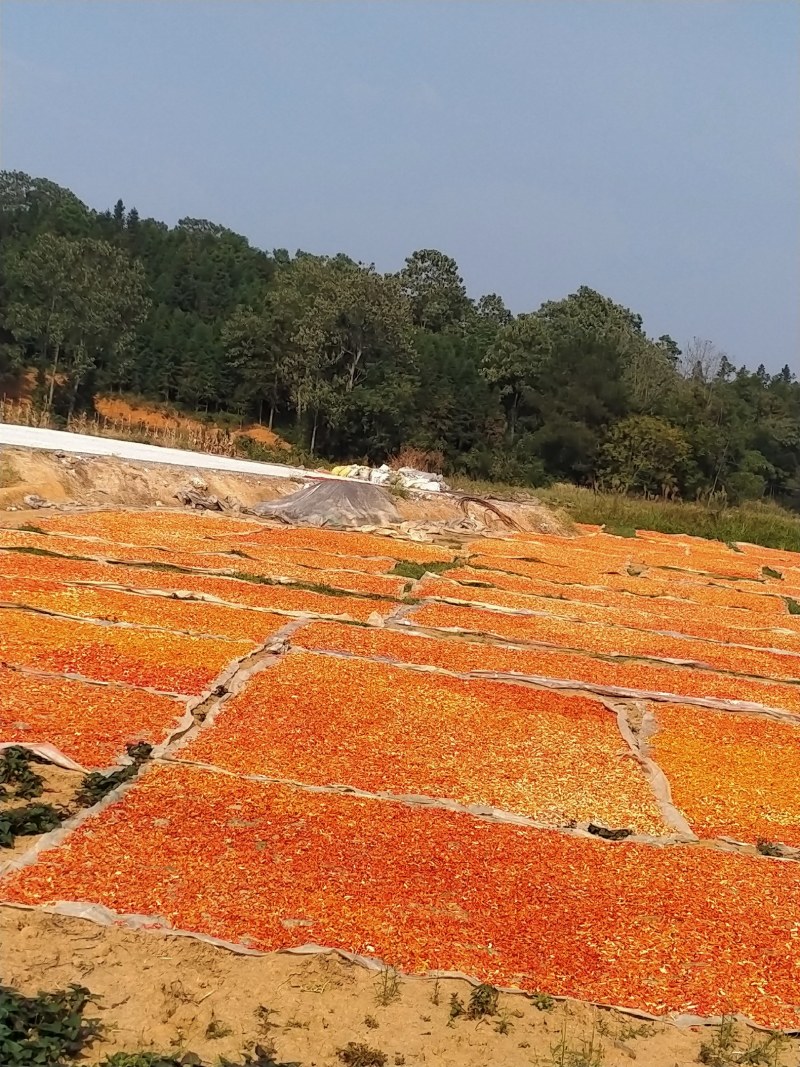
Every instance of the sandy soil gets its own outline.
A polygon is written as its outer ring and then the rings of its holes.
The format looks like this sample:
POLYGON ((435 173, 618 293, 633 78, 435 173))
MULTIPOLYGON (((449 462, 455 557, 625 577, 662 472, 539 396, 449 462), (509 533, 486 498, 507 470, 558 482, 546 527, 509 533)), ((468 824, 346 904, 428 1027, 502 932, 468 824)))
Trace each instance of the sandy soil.
MULTIPOLYGON (((669 1023, 647 1024, 616 1012, 567 1002, 542 1011, 523 995, 500 995, 498 1015, 481 1020, 449 1019, 451 994, 468 1003, 471 986, 460 980, 399 979, 396 995, 387 1005, 380 1002, 385 978, 331 954, 308 956, 285 954, 245 957, 186 938, 103 927, 81 920, 0 906, 0 968, 5 982, 30 993, 75 982, 83 984, 99 997, 93 1013, 108 1026, 107 1037, 93 1051, 88 1063, 116 1050, 193 1051, 211 1063, 221 1055, 233 1056, 256 1043, 274 1043, 278 1059, 312 1067, 339 1064, 337 1051, 350 1041, 363 1042, 387 1054, 387 1064, 469 1067, 578 1064, 620 1067, 635 1061, 655 1067, 682 1067, 697 1063, 700 1044, 711 1036, 707 1029, 679 1029, 669 1023), (559 1058, 560 1042, 577 1055, 593 1043, 596 1059, 559 1058)), ((788 1044, 778 1064, 797 1063, 800 1041, 788 1044)), ((744 1044, 751 1035, 741 1029, 744 1044)))

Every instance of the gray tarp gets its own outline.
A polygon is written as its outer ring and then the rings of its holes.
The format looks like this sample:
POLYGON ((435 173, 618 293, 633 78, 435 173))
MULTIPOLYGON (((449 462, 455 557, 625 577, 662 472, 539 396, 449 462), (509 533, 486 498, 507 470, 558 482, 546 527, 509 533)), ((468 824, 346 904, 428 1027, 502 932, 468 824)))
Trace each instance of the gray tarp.
POLYGON ((401 519, 388 492, 379 486, 355 481, 341 481, 325 480, 303 488, 279 499, 257 505, 253 510, 256 514, 298 525, 347 527, 384 526, 400 523, 401 519))

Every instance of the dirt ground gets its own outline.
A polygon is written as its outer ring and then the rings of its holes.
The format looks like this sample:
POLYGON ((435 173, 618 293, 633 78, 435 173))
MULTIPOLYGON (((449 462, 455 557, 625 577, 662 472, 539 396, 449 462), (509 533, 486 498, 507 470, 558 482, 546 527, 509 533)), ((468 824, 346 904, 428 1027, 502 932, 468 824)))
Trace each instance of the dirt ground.
MULTIPOLYGON (((278 1062, 295 1062, 305 1067, 330 1067, 341 1062, 337 1051, 351 1041, 362 1042, 386 1054, 388 1065, 440 1065, 444 1067, 508 1067, 564 1065, 619 1067, 635 1061, 655 1067, 680 1067, 697 1063, 700 1045, 712 1036, 707 1028, 680 1029, 669 1023, 648 1023, 620 1013, 568 1001, 540 1008, 529 997, 502 993, 497 1014, 478 1020, 449 1017, 452 994, 468 1004, 471 987, 463 980, 404 979, 370 971, 330 954, 307 956, 276 953, 258 957, 241 956, 188 938, 98 926, 88 921, 0 906, 0 971, 5 982, 27 993, 63 987, 72 982, 86 986, 99 998, 91 1013, 106 1023, 107 1035, 92 1051, 88 1063, 117 1050, 193 1051, 210 1063, 220 1056, 234 1056, 257 1043, 274 1046, 278 1062)), ((800 1042, 788 1042, 777 1063, 796 1063, 800 1042)), ((762 1040, 764 1035, 750 1035, 742 1028, 741 1041, 762 1040)))
MULTIPOLYGON (((72 809, 75 794, 83 778, 83 773, 65 769, 46 763, 36 763, 32 768, 39 777, 43 779, 43 793, 32 800, 21 799, 14 795, 13 786, 9 788, 9 795, 0 798, 0 815, 5 810, 33 803, 49 804, 57 808, 72 809)), ((6 863, 28 850, 39 837, 21 836, 16 838, 13 846, 0 849, 0 873, 6 863)))
MULTIPOLYGON (((297 490, 303 483, 294 480, 129 461, 108 457, 93 457, 8 447, 0 450, 0 526, 17 526, 47 512, 27 509, 23 497, 33 493, 57 507, 176 507, 175 492, 190 485, 191 477, 199 476, 206 485, 208 494, 246 509, 297 490)), ((395 498, 394 503, 403 521, 412 523, 457 524, 466 521, 492 531, 506 529, 505 523, 482 504, 453 495, 410 494, 395 498)), ((569 523, 551 509, 534 501, 524 503, 500 501, 496 505, 521 529, 557 534, 569 533, 569 523)))

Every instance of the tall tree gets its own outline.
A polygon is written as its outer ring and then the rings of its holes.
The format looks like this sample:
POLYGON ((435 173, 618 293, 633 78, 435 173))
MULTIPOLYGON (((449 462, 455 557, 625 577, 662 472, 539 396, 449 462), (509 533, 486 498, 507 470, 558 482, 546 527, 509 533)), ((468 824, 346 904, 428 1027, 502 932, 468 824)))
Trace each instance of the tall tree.
POLYGON ((415 325, 430 332, 457 331, 463 328, 470 313, 471 305, 455 259, 435 249, 424 249, 416 251, 406 259, 405 264, 398 276, 403 292, 410 301, 415 325))

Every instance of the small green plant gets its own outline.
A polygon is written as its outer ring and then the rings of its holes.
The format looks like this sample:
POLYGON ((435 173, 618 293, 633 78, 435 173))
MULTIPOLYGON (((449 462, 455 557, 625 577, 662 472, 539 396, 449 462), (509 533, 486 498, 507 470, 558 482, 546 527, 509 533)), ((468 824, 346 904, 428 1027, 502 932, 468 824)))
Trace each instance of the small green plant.
POLYGON ((397 972, 394 968, 388 967, 384 967, 381 971, 376 986, 376 1000, 379 1005, 386 1006, 400 998, 400 990, 399 977, 397 972))
POLYGON ((770 857, 780 857, 784 854, 781 846, 766 839, 758 838, 756 845, 757 851, 762 855, 770 857))
POLYGON ((438 977, 435 978, 431 997, 431 1001, 433 1004, 438 1006, 440 1002, 440 981, 438 977))
POLYGON ((767 578, 782 580, 783 576, 782 573, 775 569, 768 566, 762 566, 762 575, 767 578))
POLYGON ((573 1043, 568 1036, 566 1022, 564 1022, 559 1040, 551 1046, 552 1067, 602 1067, 605 1053, 602 1043, 599 1039, 594 1026, 588 1038, 584 1037, 573 1043))
POLYGON ((738 1037, 734 1017, 724 1016, 719 1027, 710 1040, 701 1044, 697 1061, 709 1067, 734 1067, 734 1065, 747 1065, 747 1067, 779 1067, 781 1055, 787 1044, 785 1035, 771 1031, 762 1038, 750 1033, 746 1046, 743 1047, 738 1037))
POLYGON ((494 1028, 495 1032, 505 1035, 509 1034, 513 1026, 513 1024, 509 1015, 505 1012, 503 1012, 495 1023, 494 1028))
POLYGON ((17 836, 33 836, 49 832, 60 825, 66 813, 49 804, 36 803, 15 808, 10 808, 0 811, 0 847, 12 847, 17 836))
POLYGON ((82 986, 72 985, 66 989, 49 993, 41 992, 36 996, 25 996, 13 988, 0 985, 0 1064, 16 1067, 60 1067, 78 1058, 101 1034, 101 1025, 97 1019, 84 1019, 84 1011, 92 999, 90 992, 82 986))
POLYGON ((9 795, 4 786, 13 786, 15 796, 21 799, 31 799, 41 795, 44 788, 43 778, 30 767, 32 762, 43 762, 30 751, 21 746, 10 746, 2 751, 0 755, 0 797, 9 795))
POLYGON ((654 1036, 656 1032, 655 1026, 650 1023, 643 1023, 637 1026, 631 1023, 625 1023, 620 1028, 618 1035, 618 1039, 622 1041, 627 1041, 642 1038, 648 1038, 654 1036))
POLYGON ((212 1016, 206 1028, 205 1033, 206 1039, 220 1039, 228 1036, 233 1032, 231 1028, 217 1019, 212 1012, 212 1016))
POLYGON ((337 1050, 338 1057, 346 1067, 385 1067, 388 1058, 386 1054, 363 1043, 358 1043, 350 1041, 346 1046, 337 1050))
POLYGON ((127 751, 132 763, 108 774, 103 774, 99 772, 91 772, 84 777, 76 797, 77 802, 83 806, 90 806, 96 803, 118 786, 137 776, 142 766, 149 758, 153 747, 143 741, 127 745, 127 751))
POLYGON ((379 1027, 379 1022, 374 1016, 367 1014, 364 1018, 364 1023, 367 1027, 371 1029, 375 1029, 379 1027))
POLYGON ((800 602, 790 597, 786 597, 786 602, 789 614, 794 615, 800 615, 800 602))
POLYGON ((499 992, 495 987, 482 982, 471 991, 467 1012, 468 1018, 476 1020, 489 1016, 495 1016, 498 1011, 499 992))
POLYGON ((547 993, 535 992, 529 997, 533 1006, 540 1011, 549 1011, 554 1009, 556 1005, 555 999, 547 993))
POLYGON ((452 993, 450 998, 449 1011, 449 1020, 448 1025, 452 1025, 454 1020, 465 1015, 467 1010, 462 1000, 457 993, 452 993))

